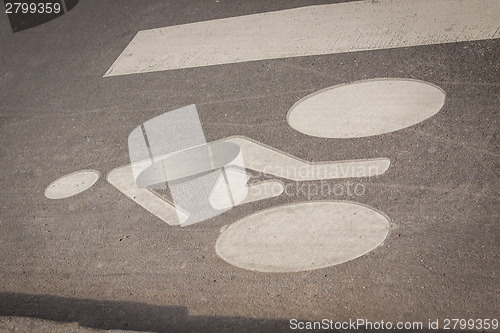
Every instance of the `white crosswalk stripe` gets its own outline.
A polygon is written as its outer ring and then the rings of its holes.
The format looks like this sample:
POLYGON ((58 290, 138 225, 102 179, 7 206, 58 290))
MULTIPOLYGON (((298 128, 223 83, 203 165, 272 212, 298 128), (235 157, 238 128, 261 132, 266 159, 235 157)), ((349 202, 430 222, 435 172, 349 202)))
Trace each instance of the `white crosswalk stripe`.
POLYGON ((104 76, 111 76, 233 63, 259 60, 361 51, 499 38, 500 0, 381 0, 376 2, 365 1, 306 7, 181 25, 155 29, 139 31, 104 76))

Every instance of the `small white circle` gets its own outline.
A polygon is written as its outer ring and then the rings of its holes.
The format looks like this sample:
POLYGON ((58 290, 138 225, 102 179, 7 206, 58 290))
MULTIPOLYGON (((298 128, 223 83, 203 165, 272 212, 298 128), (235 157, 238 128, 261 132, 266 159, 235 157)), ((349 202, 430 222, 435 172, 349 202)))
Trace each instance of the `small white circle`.
POLYGON ((387 236, 390 224, 387 218, 373 209, 357 203, 342 201, 313 201, 291 204, 275 207, 252 214, 238 221, 227 228, 219 237, 216 243, 216 251, 219 256, 230 264, 246 269, 267 272, 294 272, 311 270, 336 265, 359 257, 371 251, 380 245, 387 236))
POLYGON ((316 92, 303 98, 292 106, 287 115, 287 120, 290 126, 300 132, 311 136, 329 138, 356 138, 383 134, 393 132, 419 123, 433 116, 443 107, 445 100, 445 92, 438 87, 427 82, 409 79, 373 79, 371 80, 359 81, 349 84, 330 87, 316 92))
POLYGON ((84 191, 92 186, 99 178, 99 172, 92 170, 82 170, 64 176, 51 183, 46 189, 44 194, 47 198, 52 199, 61 199, 73 196, 84 191))

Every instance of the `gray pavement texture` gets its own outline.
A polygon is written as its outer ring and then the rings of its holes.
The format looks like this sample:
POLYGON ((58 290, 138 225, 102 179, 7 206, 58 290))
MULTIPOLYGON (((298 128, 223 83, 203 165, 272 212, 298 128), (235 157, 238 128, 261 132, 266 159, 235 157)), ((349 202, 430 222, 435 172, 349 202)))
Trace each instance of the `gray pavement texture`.
POLYGON ((330 2, 324 1, 131 1, 85 0, 64 16, 45 24, 13 35, 5 15, 0 15, 0 185, 0 331, 84 332, 102 329, 163 332, 248 332, 289 331, 288 319, 315 320, 326 318, 339 321, 360 318, 376 321, 424 321, 448 318, 500 318, 499 138, 499 88, 500 40, 492 40, 271 60, 104 78, 104 74, 138 30, 330 2), (372 252, 353 261, 328 268, 298 273, 276 274, 248 271, 231 266, 216 255, 213 247, 222 227, 258 210, 289 202, 308 200, 302 196, 284 196, 240 206, 207 221, 184 228, 173 228, 141 208, 105 181, 107 172, 128 162, 127 136, 135 127, 161 113, 196 103, 208 142, 232 135, 244 135, 309 161, 388 157, 392 164, 386 175, 349 181, 366 185, 366 194, 358 197, 337 196, 312 198, 356 201, 377 208, 390 216, 393 227, 384 243, 372 252), (353 139, 325 139, 306 136, 290 128, 284 119, 288 110, 298 99, 327 86, 378 77, 399 77, 423 80, 441 87, 446 93, 446 104, 437 115, 412 127, 384 135, 353 139), (49 183, 64 175, 82 169, 99 170, 102 178, 89 190, 65 200, 49 200, 42 194, 49 183))

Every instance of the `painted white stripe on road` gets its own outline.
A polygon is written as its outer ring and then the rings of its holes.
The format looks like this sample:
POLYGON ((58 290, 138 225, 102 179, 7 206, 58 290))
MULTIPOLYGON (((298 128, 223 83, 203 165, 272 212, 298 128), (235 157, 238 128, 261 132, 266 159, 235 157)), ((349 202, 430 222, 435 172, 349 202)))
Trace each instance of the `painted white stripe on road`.
POLYGON ((311 162, 305 161, 243 136, 234 136, 223 139, 222 141, 235 143, 240 147, 245 163, 245 168, 254 170, 258 172, 296 181, 309 181, 327 179, 358 178, 380 175, 386 172, 390 166, 390 160, 386 158, 365 159, 346 161, 318 162, 311 162))
POLYGON ((115 169, 110 172, 107 177, 107 181, 128 197, 153 214, 165 222, 170 225, 179 225, 187 220, 188 216, 178 210, 171 204, 161 199, 150 191, 137 185, 133 174, 131 165, 126 165, 115 169), (179 216, 181 219, 179 222, 179 216))
POLYGON ((134 38, 109 69, 104 76, 111 76, 214 65, 269 59, 360 51, 489 39, 500 37, 498 30, 500 26, 500 0, 380 0, 376 2, 367 1, 306 7, 188 24, 141 31, 134 38))

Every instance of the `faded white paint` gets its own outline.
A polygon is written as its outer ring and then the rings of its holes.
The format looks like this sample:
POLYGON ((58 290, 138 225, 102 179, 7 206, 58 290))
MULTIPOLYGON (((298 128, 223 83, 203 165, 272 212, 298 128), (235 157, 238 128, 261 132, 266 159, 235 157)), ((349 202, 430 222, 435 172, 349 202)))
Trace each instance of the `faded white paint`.
POLYGON ((171 204, 160 198, 147 189, 140 187, 136 184, 131 165, 128 165, 116 168, 110 172, 107 177, 107 181, 125 195, 144 208, 165 222, 170 225, 178 225, 186 221, 188 217, 188 215, 177 209, 171 204))
POLYGON ((220 175, 209 197, 209 202, 213 208, 221 210, 231 208, 239 205, 274 197, 281 195, 284 191, 284 187, 282 183, 276 180, 268 180, 250 185, 245 185, 251 177, 248 173, 234 168, 226 168, 226 175, 228 179, 228 184, 226 181, 224 175, 220 175), (232 184, 241 184, 241 183, 245 184, 243 187, 231 185, 231 197, 227 194, 227 187, 232 184), (238 202, 236 202, 230 198, 241 198, 238 202), (235 177, 238 181, 232 181, 235 177))
POLYGON ((303 7, 299 8, 181 25, 140 31, 103 76, 111 76, 242 62, 269 59, 372 50, 499 38, 500 0, 378 0, 303 7))
POLYGON ((350 178, 354 178, 374 176, 382 174, 386 172, 390 165, 390 160, 386 158, 367 159, 347 161, 325 162, 319 162, 315 163, 302 160, 298 158, 272 148, 261 143, 242 136, 235 136, 223 139, 223 141, 235 143, 240 147, 245 165, 245 168, 250 169, 267 174, 296 181, 304 181, 328 179, 350 178))
POLYGON ((50 199, 61 199, 70 197, 82 192, 86 190, 92 186, 99 178, 99 172, 92 170, 82 170, 64 176, 51 183, 46 189, 44 193, 45 196, 50 199))
POLYGON ((231 225, 221 233, 216 243, 216 251, 219 256, 230 264, 246 269, 267 272, 294 272, 310 270, 336 265, 359 257, 371 251, 380 245, 387 236, 390 224, 387 218, 373 209, 358 203, 333 201, 311 201, 280 206, 258 212, 244 218, 231 225))
POLYGON ((445 94, 443 90, 431 84, 422 81, 406 79, 372 79, 328 88, 321 90, 303 98, 293 106, 288 113, 287 120, 290 126, 298 131, 308 135, 327 138, 357 138, 388 133, 414 125, 433 116, 443 107, 445 100, 445 94))
MULTIPOLYGON (((242 136, 233 136, 218 141, 238 144, 241 153, 235 160, 225 167, 227 180, 221 174, 211 191, 207 194, 209 202, 213 208, 223 210, 242 204, 273 197, 282 194, 284 190, 283 184, 276 180, 270 180, 246 186, 248 179, 246 172, 239 172, 235 168, 241 168, 244 162, 244 168, 271 175, 296 181, 375 176, 386 172, 390 165, 390 160, 385 158, 349 161, 312 163, 304 161, 242 136)), ((128 197, 168 224, 186 226, 192 224, 188 221, 189 213, 177 205, 175 206, 159 197, 146 188, 139 187, 136 183, 133 172, 134 166, 129 164, 112 170, 107 177, 107 181, 128 197)), ((145 162, 139 166, 134 168, 142 168, 145 162)))

